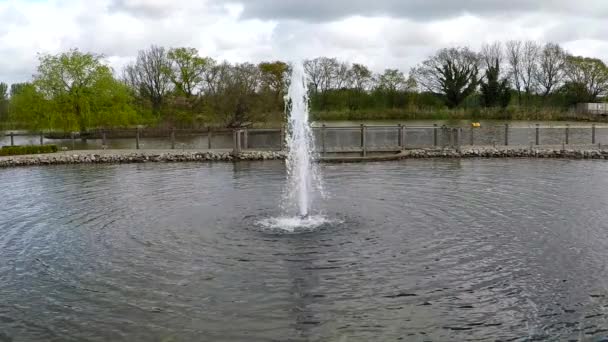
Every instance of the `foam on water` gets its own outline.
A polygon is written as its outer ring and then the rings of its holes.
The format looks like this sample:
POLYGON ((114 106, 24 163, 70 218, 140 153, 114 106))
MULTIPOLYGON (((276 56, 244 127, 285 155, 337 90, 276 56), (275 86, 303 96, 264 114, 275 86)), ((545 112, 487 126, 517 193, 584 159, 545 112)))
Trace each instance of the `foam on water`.
POLYGON ((319 215, 312 215, 314 216, 302 217, 283 217, 269 218, 258 221, 257 224, 261 227, 270 230, 277 230, 291 233, 312 231, 328 224, 336 223, 337 221, 330 220, 323 216, 319 215))

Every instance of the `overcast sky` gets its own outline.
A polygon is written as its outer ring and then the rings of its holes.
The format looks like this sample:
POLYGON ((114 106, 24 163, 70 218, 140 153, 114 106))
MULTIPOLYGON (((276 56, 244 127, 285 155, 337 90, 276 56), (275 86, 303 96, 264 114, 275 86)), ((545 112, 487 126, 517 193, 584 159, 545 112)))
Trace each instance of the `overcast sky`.
POLYGON ((385 68, 401 68, 404 72, 440 47, 468 45, 476 49, 483 43, 497 40, 522 39, 557 42, 574 54, 598 57, 608 62, 608 0, 320 0, 0 0, 0 80, 10 83, 29 80, 37 64, 37 53, 57 53, 75 47, 80 49, 104 54, 116 71, 133 59, 138 50, 154 44, 170 47, 184 46, 195 47, 204 55, 233 62, 273 60, 296 60, 319 56, 337 57, 345 61, 365 63, 377 72, 385 68))

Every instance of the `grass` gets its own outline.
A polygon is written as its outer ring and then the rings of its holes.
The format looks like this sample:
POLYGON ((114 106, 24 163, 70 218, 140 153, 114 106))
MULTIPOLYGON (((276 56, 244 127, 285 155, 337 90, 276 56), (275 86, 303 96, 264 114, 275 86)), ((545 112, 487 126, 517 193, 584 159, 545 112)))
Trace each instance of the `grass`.
POLYGON ((0 156, 8 156, 21 155, 34 154, 49 153, 53 153, 58 151, 58 147, 55 145, 29 145, 25 146, 3 146, 0 150, 0 156))
POLYGON ((575 120, 588 121, 590 118, 580 117, 571 117, 568 112, 561 109, 547 108, 530 108, 510 107, 506 109, 483 108, 465 109, 416 109, 412 110, 402 109, 395 109, 372 111, 374 110, 338 111, 313 111, 311 114, 312 119, 316 121, 356 121, 379 120, 517 120, 540 121, 552 121, 575 120))

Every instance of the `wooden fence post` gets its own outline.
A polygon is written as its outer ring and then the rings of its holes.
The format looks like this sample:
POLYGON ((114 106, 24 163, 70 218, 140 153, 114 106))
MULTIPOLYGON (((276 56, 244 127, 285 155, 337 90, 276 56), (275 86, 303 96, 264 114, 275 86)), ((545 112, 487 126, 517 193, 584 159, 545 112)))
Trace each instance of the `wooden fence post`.
POLYGON ((592 124, 592 144, 595 144, 596 142, 596 125, 594 124, 592 124))
POLYGON ((175 128, 173 127, 171 131, 171 149, 175 149, 175 128))
POLYGON ((535 144, 538 145, 540 144, 540 125, 538 124, 536 124, 535 133, 535 144))
POLYGON ((473 146, 474 146, 474 128, 475 127, 471 126, 470 131, 470 145, 473 146))
POLYGON ((361 125, 361 138, 360 136, 361 144, 362 156, 365 157, 367 153, 366 139, 366 125, 362 124, 361 125))
POLYGON ((140 148, 140 129, 138 126, 136 133, 136 149, 139 150, 140 148))
POLYGON ((398 147, 401 149, 403 146, 403 128, 401 124, 398 124, 398 147))
POLYGON ((208 142, 208 149, 210 150, 212 147, 212 133, 213 135, 211 127, 209 125, 208 130, 208 136, 207 134, 208 142))
POLYGON ((249 148, 248 139, 248 130, 246 127, 243 131, 243 147, 244 149, 248 149, 249 148))
POLYGON ((322 124, 321 131, 321 145, 322 155, 325 155, 326 153, 326 125, 324 124, 322 124))

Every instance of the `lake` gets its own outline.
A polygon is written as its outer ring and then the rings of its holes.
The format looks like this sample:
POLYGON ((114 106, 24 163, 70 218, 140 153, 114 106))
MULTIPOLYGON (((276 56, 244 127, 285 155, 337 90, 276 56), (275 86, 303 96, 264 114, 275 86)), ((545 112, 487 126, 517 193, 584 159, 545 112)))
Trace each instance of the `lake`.
POLYGON ((320 165, 327 196, 314 203, 313 211, 328 221, 317 228, 299 233, 283 233, 265 228, 261 221, 279 215, 286 172, 283 162, 265 162, 50 166, 0 170, 0 341, 286 341, 360 341, 569 340, 599 340, 608 338, 606 307, 608 303, 608 229, 608 163, 600 161, 536 160, 442 160, 438 159, 362 164, 320 165))

